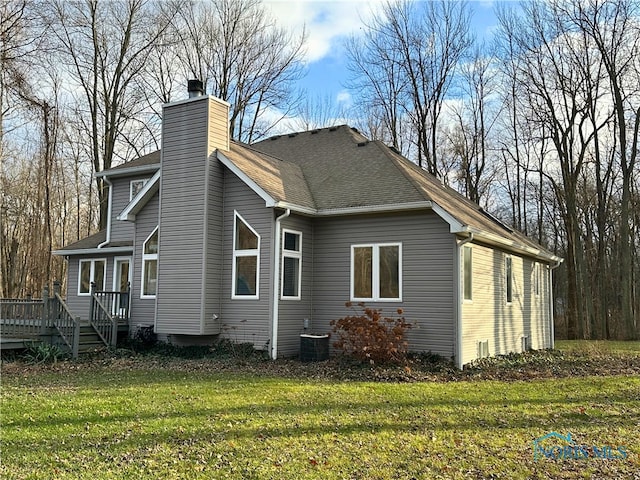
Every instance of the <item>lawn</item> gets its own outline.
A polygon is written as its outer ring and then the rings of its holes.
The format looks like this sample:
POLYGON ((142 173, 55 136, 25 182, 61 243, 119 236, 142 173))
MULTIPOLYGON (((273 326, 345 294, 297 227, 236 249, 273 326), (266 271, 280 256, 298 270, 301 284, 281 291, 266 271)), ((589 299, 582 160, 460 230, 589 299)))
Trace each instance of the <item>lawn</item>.
MULTIPOLYGON (((137 478, 267 479, 312 478, 331 479, 492 478, 640 478, 640 377, 625 374, 515 380, 490 380, 470 376, 429 382, 373 382, 282 374, 282 369, 252 368, 250 362, 229 369, 210 359, 189 361, 112 359, 82 363, 64 363, 53 366, 31 367, 12 362, 3 364, 0 475, 3 479, 36 478, 137 478), (564 435, 570 432, 576 445, 588 447, 586 459, 534 459, 534 439, 554 431, 564 435), (593 458, 592 446, 617 458, 593 458)), ((637 367, 637 349, 612 349, 637 367)), ((584 347, 562 343, 563 348, 584 351, 584 347)), ((566 445, 550 438, 545 447, 566 445)))

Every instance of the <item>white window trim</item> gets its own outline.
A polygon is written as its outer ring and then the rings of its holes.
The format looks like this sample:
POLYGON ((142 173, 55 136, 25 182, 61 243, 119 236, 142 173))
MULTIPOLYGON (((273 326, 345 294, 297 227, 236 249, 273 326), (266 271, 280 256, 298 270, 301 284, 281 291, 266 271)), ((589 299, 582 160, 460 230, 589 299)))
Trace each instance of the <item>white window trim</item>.
POLYGON ((463 303, 469 304, 473 303, 473 250, 470 245, 463 245, 462 248, 462 293, 463 303), (465 291, 466 287, 465 278, 465 257, 464 255, 465 249, 469 249, 470 253, 470 266, 471 270, 470 275, 470 298, 465 298, 465 291))
POLYGON ((134 184, 137 183, 142 182, 142 186, 140 190, 139 191, 143 189, 150 179, 148 178, 144 178, 140 179, 130 180, 130 192, 129 201, 130 201, 134 198, 133 189, 134 184))
POLYGON ((533 293, 535 297, 539 297, 541 292, 541 264, 537 262, 533 262, 533 293))
POLYGON ((107 258, 96 258, 92 259, 82 259, 79 261, 78 282, 78 289, 77 287, 78 296, 90 296, 92 291, 86 292, 80 292, 82 281, 82 263, 90 263, 90 278, 89 280, 90 284, 95 281, 95 262, 104 262, 104 267, 103 280, 102 284, 104 289, 106 287, 107 269, 107 258))
POLYGON ((282 253, 281 264, 280 297, 283 300, 301 300, 302 274, 302 243, 303 237, 301 232, 289 229, 283 229, 282 234, 282 253), (286 296, 284 293, 284 278, 285 270, 284 265, 285 257, 298 259, 298 295, 294 296, 286 296), (287 233, 297 235, 299 238, 299 250, 297 251, 289 250, 285 249, 285 234, 287 233))
MULTIPOLYGON (((152 295, 144 294, 145 288, 145 278, 147 261, 156 260, 154 261, 158 262, 158 253, 154 254, 144 254, 145 245, 154 234, 158 231, 157 225, 152 232, 147 236, 142 245, 142 267, 141 271, 140 294, 140 299, 155 299, 157 295, 157 290, 158 282, 157 284, 158 263, 156 263, 156 294, 152 295)), ((158 242, 158 252, 160 247, 158 242)))
POLYGON ((389 243, 381 243, 359 244, 351 245, 350 278, 350 301, 355 302, 365 301, 372 302, 402 302, 402 297, 403 291, 402 287, 403 283, 402 256, 402 243, 395 242, 389 243), (393 246, 398 247, 398 277, 399 285, 398 298, 380 298, 379 258, 379 247, 393 246), (372 248, 372 298, 365 298, 355 297, 354 293, 355 285, 354 270, 355 248, 372 248))
POLYGON ((232 273, 231 296, 232 299, 259 300, 260 284, 260 257, 261 237, 245 219, 234 209, 234 214, 232 246, 232 273), (256 295, 238 295, 235 293, 236 283, 236 259, 243 256, 256 256, 256 295), (237 221, 239 218, 256 236, 258 240, 258 249, 236 250, 236 241, 237 221))
POLYGON ((513 259, 511 255, 505 256, 504 269, 505 291, 504 289, 506 305, 511 305, 513 302, 514 293, 513 270, 513 259), (509 299, 509 281, 511 284, 511 299, 509 299), (506 267, 509 262, 510 264, 510 269, 506 267))

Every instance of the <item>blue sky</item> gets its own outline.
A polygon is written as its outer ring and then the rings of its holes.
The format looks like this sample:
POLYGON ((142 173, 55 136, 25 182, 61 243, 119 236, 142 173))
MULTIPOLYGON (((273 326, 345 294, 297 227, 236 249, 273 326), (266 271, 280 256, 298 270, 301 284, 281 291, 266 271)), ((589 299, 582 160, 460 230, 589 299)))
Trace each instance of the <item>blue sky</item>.
MULTIPOLYGON (((300 84, 310 95, 323 98, 328 95, 334 102, 349 101, 349 95, 344 85, 348 79, 347 62, 343 46, 345 38, 360 31, 363 25, 382 4, 382 0, 265 0, 266 5, 280 24, 300 33, 305 26, 308 38, 305 61, 307 74, 300 84)), ((477 36, 488 38, 498 22, 494 14, 494 2, 486 0, 469 0, 473 13, 472 25, 477 36)))

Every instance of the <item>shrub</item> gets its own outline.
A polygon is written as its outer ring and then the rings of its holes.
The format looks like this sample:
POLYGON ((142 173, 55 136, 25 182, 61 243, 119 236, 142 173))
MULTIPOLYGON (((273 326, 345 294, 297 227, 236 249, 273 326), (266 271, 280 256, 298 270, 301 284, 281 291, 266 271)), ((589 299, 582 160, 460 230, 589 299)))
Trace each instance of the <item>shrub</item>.
POLYGON ((51 363, 55 363, 59 360, 68 356, 59 346, 38 342, 32 342, 26 346, 26 350, 23 354, 23 357, 27 363, 34 364, 51 363))
POLYGON ((381 310, 367 307, 364 303, 358 303, 359 311, 354 308, 351 302, 347 302, 345 307, 353 309, 354 314, 329 322, 338 338, 333 344, 335 348, 362 361, 372 363, 402 363, 406 362, 408 343, 405 337, 406 331, 413 326, 402 315, 402 309, 397 310, 398 317, 394 318, 383 316, 381 310))

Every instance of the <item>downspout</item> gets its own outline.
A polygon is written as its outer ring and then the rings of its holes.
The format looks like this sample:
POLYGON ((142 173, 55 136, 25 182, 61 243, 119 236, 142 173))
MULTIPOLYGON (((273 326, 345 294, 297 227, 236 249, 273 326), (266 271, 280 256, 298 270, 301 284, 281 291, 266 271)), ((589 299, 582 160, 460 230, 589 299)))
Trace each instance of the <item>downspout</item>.
POLYGON ((107 178, 109 177, 104 176, 103 179, 109 186, 108 209, 107 216, 106 240, 97 246, 98 249, 104 247, 110 243, 111 231, 112 204, 113 186, 112 182, 107 178))
POLYGON ((456 242, 457 246, 456 251, 456 258, 454 263, 456 274, 455 276, 456 280, 455 293, 456 291, 456 365, 458 369, 462 370, 463 366, 462 359, 462 307, 461 292, 460 265, 461 249, 463 245, 473 241, 473 234, 471 231, 466 238, 459 242, 456 242))
POLYGON ((553 271, 561 265, 562 260, 560 260, 550 267, 549 274, 549 308, 550 316, 549 321, 550 325, 550 345, 551 349, 555 349, 555 343, 554 320, 554 307, 553 284, 553 271))
POLYGON ((280 251, 281 221, 289 216, 291 212, 289 208, 284 213, 276 218, 275 223, 274 263, 273 290, 272 330, 271 347, 271 359, 273 360, 277 359, 277 349, 279 305, 279 301, 280 283, 279 279, 280 275, 280 251))

